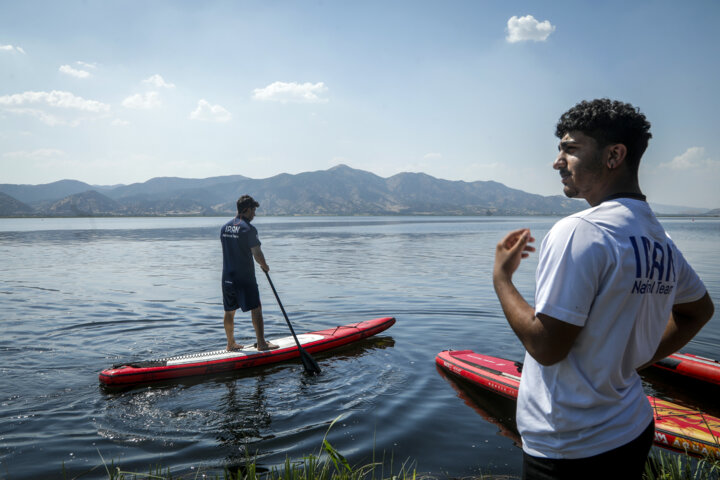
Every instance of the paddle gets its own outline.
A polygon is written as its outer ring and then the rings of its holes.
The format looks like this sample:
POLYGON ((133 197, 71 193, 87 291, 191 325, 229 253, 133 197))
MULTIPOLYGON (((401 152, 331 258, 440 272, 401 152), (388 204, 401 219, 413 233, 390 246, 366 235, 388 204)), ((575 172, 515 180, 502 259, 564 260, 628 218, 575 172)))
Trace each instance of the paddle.
POLYGON ((268 272, 264 272, 266 276, 282 312, 297 345, 300 357, 307 373, 312 375, 321 373, 320 368, 314 359, 302 348, 291 324, 271 279, 268 272))

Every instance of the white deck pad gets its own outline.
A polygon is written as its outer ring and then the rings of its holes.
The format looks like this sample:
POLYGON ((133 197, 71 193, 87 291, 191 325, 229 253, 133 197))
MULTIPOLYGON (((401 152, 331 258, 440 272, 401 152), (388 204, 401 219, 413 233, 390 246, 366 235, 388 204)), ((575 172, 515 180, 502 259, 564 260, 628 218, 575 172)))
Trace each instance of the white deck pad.
MULTIPOLYGON (((211 361, 232 359, 273 352, 295 346, 295 341, 292 336, 289 336, 270 340, 270 343, 278 345, 278 349, 259 351, 255 347, 251 346, 244 347, 242 350, 231 351, 221 350, 178 356, 167 358, 166 361, 168 366, 211 361)), ((301 334, 297 335, 299 343, 302 345, 322 339, 326 336, 313 334, 301 334)))

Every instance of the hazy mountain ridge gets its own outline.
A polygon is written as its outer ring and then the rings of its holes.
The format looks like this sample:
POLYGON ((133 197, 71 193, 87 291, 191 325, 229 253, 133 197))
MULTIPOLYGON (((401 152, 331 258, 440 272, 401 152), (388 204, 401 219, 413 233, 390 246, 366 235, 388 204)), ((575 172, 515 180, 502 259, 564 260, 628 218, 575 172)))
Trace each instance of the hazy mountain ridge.
POLYGON ((30 215, 34 213, 34 209, 28 205, 7 194, 0 191, 0 216, 19 216, 30 215))
MULTIPOLYGON (((195 179, 161 177, 129 185, 95 186, 73 180, 64 180, 42 185, 0 184, 0 216, 104 216, 235 215, 235 202, 240 195, 249 193, 261 203, 261 215, 564 215, 586 208, 586 203, 559 195, 547 197, 516 190, 494 181, 465 182, 439 179, 423 173, 401 173, 386 179, 369 172, 339 165, 331 169, 297 174, 281 174, 265 179, 253 179, 239 175, 234 175, 195 179)), ((668 206, 665 213, 703 215, 707 210, 668 206)))

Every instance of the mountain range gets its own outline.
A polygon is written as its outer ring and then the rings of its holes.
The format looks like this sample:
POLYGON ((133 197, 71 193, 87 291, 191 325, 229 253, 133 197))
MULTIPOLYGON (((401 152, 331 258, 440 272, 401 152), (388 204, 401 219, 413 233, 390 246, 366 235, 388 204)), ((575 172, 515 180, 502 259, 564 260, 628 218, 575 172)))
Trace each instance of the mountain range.
MULTIPOLYGON (((586 202, 560 196, 543 196, 520 191, 492 181, 471 182, 442 180, 422 173, 402 173, 386 178, 342 164, 326 170, 293 174, 281 174, 265 179, 254 179, 238 175, 222 176, 200 179, 162 177, 128 185, 97 186, 74 180, 65 180, 39 185, 0 184, 0 217, 52 216, 223 216, 236 214, 236 198, 249 193, 260 203, 259 213, 263 215, 565 215, 586 208, 586 202)), ((667 214, 720 214, 720 211, 664 206, 667 214)))

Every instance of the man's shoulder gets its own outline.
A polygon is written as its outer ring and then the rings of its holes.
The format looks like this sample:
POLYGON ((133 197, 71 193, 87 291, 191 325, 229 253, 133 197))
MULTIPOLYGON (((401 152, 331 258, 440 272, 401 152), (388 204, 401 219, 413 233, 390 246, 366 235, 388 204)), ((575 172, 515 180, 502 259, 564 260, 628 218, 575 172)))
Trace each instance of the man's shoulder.
POLYGON ((602 218, 605 216, 600 205, 564 217, 556 222, 552 227, 545 238, 543 244, 564 244, 572 238, 576 241, 580 238, 582 243, 592 244, 598 242, 603 243, 607 241, 607 232, 602 218))
POLYGON ((615 233, 635 229, 640 225, 655 225, 659 223, 646 203, 630 199, 626 201, 609 201, 565 217, 555 224, 562 227, 583 225, 592 228, 615 233))
POLYGON ((230 226, 235 226, 247 229, 253 229, 254 231, 254 227, 248 222, 244 219, 240 217, 235 217, 227 221, 223 226, 223 227, 230 226))
POLYGON ((241 218, 236 217, 225 223, 221 228, 221 235, 230 234, 234 236, 241 235, 257 235, 257 231, 252 225, 241 218))
POLYGON ((555 231, 570 230, 575 230, 578 226, 582 226, 594 223, 594 217, 598 207, 590 207, 590 208, 571 214, 560 219, 552 226, 551 230, 555 231))

